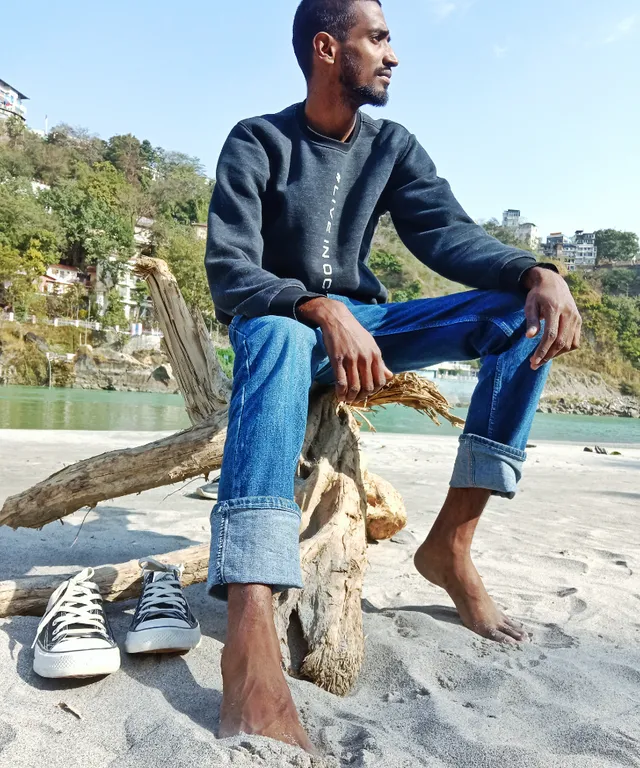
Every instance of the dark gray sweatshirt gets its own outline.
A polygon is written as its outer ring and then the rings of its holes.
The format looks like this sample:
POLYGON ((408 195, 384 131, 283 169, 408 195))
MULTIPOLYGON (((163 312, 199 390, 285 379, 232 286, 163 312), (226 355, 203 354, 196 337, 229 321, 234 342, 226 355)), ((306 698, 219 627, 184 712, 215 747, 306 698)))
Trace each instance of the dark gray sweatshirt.
POLYGON ((367 266, 372 238, 380 216, 388 211, 404 244, 421 262, 445 277, 475 288, 517 290, 522 273, 537 262, 531 254, 502 244, 469 218, 453 195, 448 183, 437 175, 435 165, 412 133, 390 120, 375 120, 359 111, 352 137, 345 143, 317 134, 306 123, 303 104, 296 104, 279 113, 245 120, 235 126, 221 151, 210 209, 205 264, 218 319, 228 324, 234 315, 252 317, 270 314, 295 317, 295 306, 302 298, 336 294, 371 303, 385 303, 388 292, 367 266))

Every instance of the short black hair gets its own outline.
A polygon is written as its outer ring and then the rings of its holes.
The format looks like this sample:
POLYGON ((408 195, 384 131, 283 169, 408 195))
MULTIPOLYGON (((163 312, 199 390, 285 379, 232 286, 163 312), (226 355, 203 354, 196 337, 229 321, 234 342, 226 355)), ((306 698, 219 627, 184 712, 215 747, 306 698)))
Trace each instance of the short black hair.
MULTIPOLYGON (((354 5, 361 0, 302 0, 297 9, 294 20, 293 31, 293 46, 296 57, 306 79, 310 79, 312 73, 313 51, 312 46, 315 36, 320 32, 328 33, 340 42, 345 42, 356 21, 354 5)), ((381 6, 381 0, 371 0, 381 6)))

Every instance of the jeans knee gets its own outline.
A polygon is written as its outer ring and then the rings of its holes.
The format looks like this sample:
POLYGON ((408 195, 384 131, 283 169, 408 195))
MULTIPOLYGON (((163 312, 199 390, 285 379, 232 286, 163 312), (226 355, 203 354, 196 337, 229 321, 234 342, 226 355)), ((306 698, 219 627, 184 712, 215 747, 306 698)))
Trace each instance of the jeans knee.
POLYGON ((277 350, 288 350, 302 352, 311 351, 316 341, 316 335, 312 329, 293 319, 274 315, 255 318, 248 318, 236 329, 241 333, 253 341, 277 350))

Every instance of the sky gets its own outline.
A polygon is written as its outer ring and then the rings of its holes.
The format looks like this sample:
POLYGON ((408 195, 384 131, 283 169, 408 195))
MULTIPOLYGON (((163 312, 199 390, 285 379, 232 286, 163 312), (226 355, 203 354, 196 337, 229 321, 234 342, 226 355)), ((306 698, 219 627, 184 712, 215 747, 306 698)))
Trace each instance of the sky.
MULTIPOLYGON (((382 109, 366 107, 368 113, 400 122, 419 138, 469 214, 476 219, 500 218, 504 208, 517 208, 546 235, 550 232, 613 228, 640 231, 640 0, 382 0, 400 66, 394 74, 388 105, 382 109)), ((305 85, 291 48, 291 27, 297 0, 192 0, 188 4, 164 0, 50 1, 7 2, 2 13, 4 31, 0 48, 0 77, 28 96, 28 123, 37 129, 63 122, 86 128, 104 138, 129 132, 158 146, 199 157, 212 177, 221 146, 235 122, 254 115, 275 112, 305 98, 305 85)))

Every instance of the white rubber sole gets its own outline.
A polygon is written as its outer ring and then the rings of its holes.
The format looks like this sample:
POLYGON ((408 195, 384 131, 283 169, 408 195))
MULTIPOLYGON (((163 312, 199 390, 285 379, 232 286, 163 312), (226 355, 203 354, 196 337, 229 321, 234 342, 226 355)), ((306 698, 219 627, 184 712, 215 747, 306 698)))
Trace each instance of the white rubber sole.
POLYGON ((218 492, 211 492, 203 491, 202 488, 197 488, 196 493, 201 497, 210 500, 218 500, 218 492))
POLYGON ((199 626, 193 629, 174 627, 161 627, 159 628, 150 628, 127 633, 125 644, 125 649, 128 654, 145 653, 173 653, 184 652, 194 649, 200 644, 201 634, 199 626))
POLYGON ((120 667, 120 652, 118 647, 108 649, 73 651, 65 653, 50 653, 42 650, 36 645, 34 656, 33 669, 39 676, 47 678, 81 678, 107 675, 117 671, 120 667))

